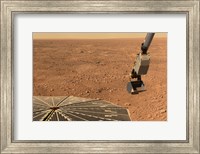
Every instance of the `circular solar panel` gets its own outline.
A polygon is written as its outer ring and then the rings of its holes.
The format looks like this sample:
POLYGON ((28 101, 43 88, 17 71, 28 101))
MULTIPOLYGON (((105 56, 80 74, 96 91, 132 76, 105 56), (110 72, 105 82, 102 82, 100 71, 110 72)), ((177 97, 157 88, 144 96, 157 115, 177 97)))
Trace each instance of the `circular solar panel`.
POLYGON ((102 100, 90 99, 83 98, 71 96, 68 97, 64 96, 34 96, 33 99, 33 121, 130 121, 130 116, 129 118, 128 110, 121 107, 108 102, 102 100))

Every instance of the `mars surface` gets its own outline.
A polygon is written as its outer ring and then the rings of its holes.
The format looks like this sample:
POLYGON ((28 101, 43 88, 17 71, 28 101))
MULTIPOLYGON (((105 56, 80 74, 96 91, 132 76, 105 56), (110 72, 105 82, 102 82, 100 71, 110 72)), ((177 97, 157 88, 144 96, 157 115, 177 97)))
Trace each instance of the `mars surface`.
POLYGON ((140 52, 140 47, 145 37, 130 38, 102 39, 33 39, 33 96, 72 96, 93 99, 101 99, 126 108, 129 112, 131 120, 136 121, 167 121, 167 37, 157 37, 156 33, 148 52, 150 52, 151 58, 150 66, 147 75, 141 77, 145 85, 146 91, 141 92, 138 94, 133 95, 127 92, 126 86, 129 81, 129 77, 132 70, 136 54, 140 52))

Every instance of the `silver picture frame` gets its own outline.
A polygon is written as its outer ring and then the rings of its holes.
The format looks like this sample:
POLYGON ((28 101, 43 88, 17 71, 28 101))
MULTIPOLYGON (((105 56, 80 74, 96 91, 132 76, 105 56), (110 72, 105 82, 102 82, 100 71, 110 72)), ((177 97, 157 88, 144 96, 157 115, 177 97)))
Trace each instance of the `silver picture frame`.
POLYGON ((199 122, 199 95, 200 93, 199 88, 200 70, 199 57, 200 53, 199 48, 199 29, 200 27, 199 22, 200 6, 199 8, 200 0, 186 0, 182 1, 176 0, 149 0, 141 1, 137 0, 117 1, 118 0, 110 1, 97 0, 92 1, 88 0, 82 1, 72 1, 68 0, 64 1, 56 0, 39 0, 41 1, 33 0, 1 0, 1 50, 0 54, 1 60, 1 70, 1 84, 0 88, 1 92, 1 118, 0 116, 1 124, 0 130, 1 132, 1 153, 71 153, 133 153, 200 153, 199 122), (58 141, 15 141, 13 137, 14 126, 13 123, 13 110, 15 101, 13 96, 14 92, 13 67, 13 27, 14 25, 13 20, 15 15, 20 13, 22 14, 27 13, 38 13, 36 14, 45 13, 125 13, 129 14, 133 13, 160 14, 166 13, 173 14, 179 14, 181 13, 186 14, 187 19, 186 30, 187 28, 186 37, 187 61, 186 59, 187 67, 186 82, 187 100, 186 104, 187 106, 186 122, 187 124, 186 128, 187 139, 184 141, 175 140, 171 141, 159 140, 145 141, 105 141, 58 141))

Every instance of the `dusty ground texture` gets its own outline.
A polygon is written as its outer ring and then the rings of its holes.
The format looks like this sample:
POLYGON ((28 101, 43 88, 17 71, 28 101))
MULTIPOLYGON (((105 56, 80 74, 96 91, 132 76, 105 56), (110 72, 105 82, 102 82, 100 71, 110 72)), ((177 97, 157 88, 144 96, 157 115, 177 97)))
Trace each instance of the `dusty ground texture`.
POLYGON ((151 61, 148 73, 146 76, 142 77, 147 90, 136 95, 129 94, 126 89, 127 82, 129 82, 129 75, 132 69, 136 54, 140 51, 140 46, 144 39, 145 38, 125 39, 110 39, 88 40, 33 40, 33 62, 34 66, 33 75, 34 96, 67 96, 71 95, 79 97, 92 98, 99 98, 113 103, 119 105, 128 109, 132 120, 137 121, 162 121, 167 120, 167 38, 158 38, 155 36, 149 49, 151 56, 151 61))

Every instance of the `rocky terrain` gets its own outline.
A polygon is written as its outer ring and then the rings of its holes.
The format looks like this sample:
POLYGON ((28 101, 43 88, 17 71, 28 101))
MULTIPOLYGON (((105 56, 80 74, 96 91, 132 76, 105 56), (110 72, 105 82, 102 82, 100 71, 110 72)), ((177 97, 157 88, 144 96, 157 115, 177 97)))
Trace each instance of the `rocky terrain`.
POLYGON ((51 40, 53 39, 45 40, 41 40, 37 39, 33 40, 33 86, 34 96, 67 96, 71 95, 79 97, 90 98, 99 98, 127 108, 129 111, 130 116, 133 121, 160 121, 167 120, 167 38, 155 37, 149 49, 151 56, 151 61, 148 74, 143 77, 142 78, 145 84, 146 91, 140 93, 135 95, 132 95, 127 92, 126 88, 136 55, 140 50, 141 43, 143 42, 144 38, 122 39, 82 39, 51 40))

